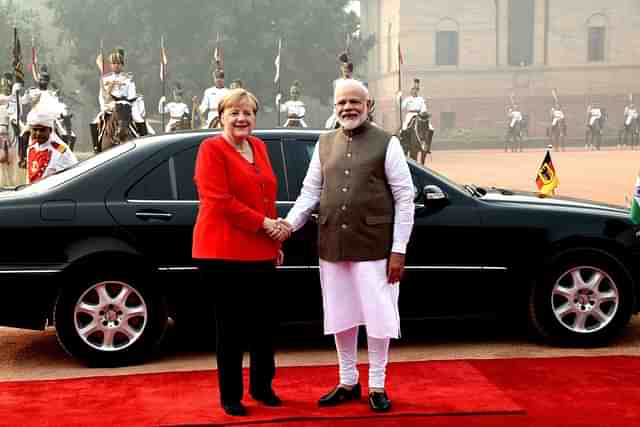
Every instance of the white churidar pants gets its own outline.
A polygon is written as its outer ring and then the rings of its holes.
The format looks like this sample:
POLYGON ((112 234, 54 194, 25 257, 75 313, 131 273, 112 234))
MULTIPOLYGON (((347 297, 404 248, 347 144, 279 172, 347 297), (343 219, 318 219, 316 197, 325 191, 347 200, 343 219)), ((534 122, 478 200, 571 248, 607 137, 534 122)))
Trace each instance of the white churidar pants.
MULTIPOLYGON (((349 385, 354 385, 358 383, 359 377, 359 373, 357 369, 357 356, 358 326, 335 334, 335 339, 339 362, 339 380, 340 384, 349 385)), ((389 338, 380 339, 367 336, 368 349, 369 369, 369 377, 368 382, 369 388, 385 388, 386 367, 388 362, 389 338)))
POLYGON ((368 337, 379 338, 400 338, 400 321, 398 309, 399 289, 399 283, 389 284, 387 280, 387 259, 371 261, 351 262, 330 262, 320 259, 319 261, 324 313, 324 334, 335 334, 360 325, 365 325, 368 337))

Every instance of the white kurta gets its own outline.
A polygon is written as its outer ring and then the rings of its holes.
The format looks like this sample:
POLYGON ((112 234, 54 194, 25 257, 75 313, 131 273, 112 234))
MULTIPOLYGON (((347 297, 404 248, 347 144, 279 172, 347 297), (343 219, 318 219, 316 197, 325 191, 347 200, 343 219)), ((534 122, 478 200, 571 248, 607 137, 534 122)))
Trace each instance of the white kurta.
POLYGON ((208 128, 213 119, 218 116, 218 106, 220 102, 229 91, 229 89, 225 88, 218 88, 214 86, 209 88, 205 90, 199 109, 201 114, 206 114, 206 121, 202 124, 202 128, 208 128))
MULTIPOLYGON (((325 334, 334 334, 361 325, 365 325, 369 336, 376 338, 398 338, 400 334, 400 321, 398 309, 399 284, 388 284, 387 279, 387 259, 371 261, 354 262, 350 261, 331 262, 320 259, 320 272, 323 300, 325 334)), ((392 252, 405 254, 413 225, 414 209, 414 189, 408 165, 399 141, 396 137, 392 137, 389 142, 385 160, 385 172, 394 200, 394 219, 392 252)), ((299 196, 286 218, 296 231, 302 227, 314 209, 318 206, 323 186, 322 168, 317 143, 299 196)))

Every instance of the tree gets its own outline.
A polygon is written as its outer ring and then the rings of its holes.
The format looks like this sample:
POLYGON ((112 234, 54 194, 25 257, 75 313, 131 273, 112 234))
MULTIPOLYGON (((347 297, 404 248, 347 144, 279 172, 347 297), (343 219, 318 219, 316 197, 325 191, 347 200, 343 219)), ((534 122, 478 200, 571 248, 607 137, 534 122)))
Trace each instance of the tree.
POLYGON ((187 2, 177 2, 173 0, 100 1, 96 0, 50 0, 49 7, 53 10, 56 23, 63 31, 64 42, 71 43, 73 52, 71 62, 80 68, 78 79, 87 89, 97 91, 97 71, 95 60, 100 40, 104 40, 105 54, 109 53, 114 46, 122 46, 126 52, 127 69, 135 74, 136 82, 147 98, 158 99, 161 94, 161 85, 159 79, 159 47, 161 35, 165 35, 169 66, 169 83, 179 81, 190 93, 199 94, 212 83, 212 55, 218 31, 222 34, 225 73, 227 80, 239 78, 265 102, 271 104, 275 94, 274 82, 274 62, 278 38, 283 40, 281 75, 283 91, 296 79, 302 82, 306 94, 327 103, 331 95, 331 81, 338 76, 337 55, 344 50, 347 33, 351 34, 353 61, 356 66, 364 60, 373 40, 361 40, 358 36, 359 17, 344 10, 349 0, 326 0, 321 2, 308 0, 194 0, 187 2))

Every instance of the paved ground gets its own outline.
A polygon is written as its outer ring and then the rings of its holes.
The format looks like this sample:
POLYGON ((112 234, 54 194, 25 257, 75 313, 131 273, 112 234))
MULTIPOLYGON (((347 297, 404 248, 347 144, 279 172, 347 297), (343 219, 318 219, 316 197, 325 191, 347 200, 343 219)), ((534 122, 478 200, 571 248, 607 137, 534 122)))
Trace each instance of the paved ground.
MULTIPOLYGON (((640 349, 640 318, 635 317, 622 336, 605 349, 571 349, 553 348, 532 343, 519 331, 506 330, 501 322, 474 323, 427 323, 407 334, 412 340, 405 339, 393 344, 391 356, 393 361, 410 360, 519 357, 538 357, 570 355, 622 354, 637 355, 640 349)), ((52 329, 42 332, 0 328, 0 380, 13 379, 52 378, 162 371, 209 369, 216 367, 212 350, 194 350, 169 344, 158 358, 140 366, 106 370, 85 368, 65 354, 58 346, 52 329)), ((620 205, 625 203, 624 197, 631 194, 640 165, 640 151, 603 150, 598 152, 575 149, 571 151, 551 153, 560 181, 559 194, 569 196, 587 198, 620 205)), ((521 153, 505 153, 500 150, 435 152, 428 166, 459 182, 496 186, 535 191, 534 175, 544 156, 544 150, 528 151, 521 153)), ((290 340, 279 346, 278 361, 279 366, 336 363, 331 338, 320 338, 303 346, 299 340, 290 340)), ((361 354, 360 359, 365 360, 365 354, 361 354)))

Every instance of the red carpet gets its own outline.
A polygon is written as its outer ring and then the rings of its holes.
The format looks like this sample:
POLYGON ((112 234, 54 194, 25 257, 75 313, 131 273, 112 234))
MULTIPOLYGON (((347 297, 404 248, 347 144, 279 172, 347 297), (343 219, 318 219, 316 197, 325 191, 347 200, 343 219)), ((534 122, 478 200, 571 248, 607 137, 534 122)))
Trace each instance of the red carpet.
MULTIPOLYGON (((405 426, 409 419, 448 415, 501 415, 507 419, 516 418, 524 413, 521 407, 470 363, 462 361, 391 363, 388 373, 388 390, 394 405, 393 412, 382 415, 372 413, 364 400, 333 408, 317 408, 316 399, 334 385, 337 378, 337 368, 333 366, 280 368, 273 386, 284 401, 284 406, 279 408, 267 408, 245 398, 251 416, 243 418, 226 416, 219 406, 216 371, 152 374, 60 380, 11 382, 0 383, 0 426, 86 426, 91 425, 130 426, 226 425, 268 422, 272 425, 310 422, 309 425, 331 420, 327 425, 341 421, 351 423, 362 419, 364 427, 380 419, 395 420, 405 426)), ((361 366, 363 385, 366 385, 366 366, 361 366)), ((498 366, 503 362, 495 361, 498 366)))

